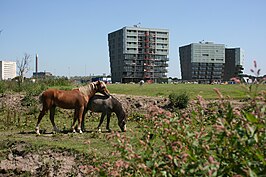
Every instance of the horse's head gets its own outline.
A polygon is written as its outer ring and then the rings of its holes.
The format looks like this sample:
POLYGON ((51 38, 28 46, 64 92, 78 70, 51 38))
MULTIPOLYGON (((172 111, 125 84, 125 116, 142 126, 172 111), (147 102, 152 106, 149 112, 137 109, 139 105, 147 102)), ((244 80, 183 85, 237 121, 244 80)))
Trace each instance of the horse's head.
POLYGON ((124 112, 124 114, 121 114, 118 118, 118 124, 122 132, 126 132, 126 124, 127 116, 124 112))
POLYGON ((110 93, 108 89, 107 88, 106 84, 102 81, 97 81, 96 84, 96 92, 99 92, 107 96, 110 96, 110 93))

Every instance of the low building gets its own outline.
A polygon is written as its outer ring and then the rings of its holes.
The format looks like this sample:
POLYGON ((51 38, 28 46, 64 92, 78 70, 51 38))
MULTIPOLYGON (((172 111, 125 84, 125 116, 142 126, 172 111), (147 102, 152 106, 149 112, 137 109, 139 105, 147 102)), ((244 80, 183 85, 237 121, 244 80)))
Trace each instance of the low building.
POLYGON ((53 76, 51 72, 36 72, 38 73, 34 72, 33 73, 33 78, 44 78, 53 76))

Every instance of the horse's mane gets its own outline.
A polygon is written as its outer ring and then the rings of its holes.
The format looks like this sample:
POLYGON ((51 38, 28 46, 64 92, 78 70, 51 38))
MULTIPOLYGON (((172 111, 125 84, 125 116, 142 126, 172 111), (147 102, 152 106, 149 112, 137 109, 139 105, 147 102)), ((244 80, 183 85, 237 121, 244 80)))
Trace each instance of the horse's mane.
POLYGON ((97 88, 96 84, 93 82, 84 86, 82 86, 78 88, 80 92, 84 94, 84 95, 88 95, 88 96, 93 94, 97 88))
POLYGON ((116 110, 115 112, 125 115, 127 115, 127 110, 126 112, 125 105, 124 106, 123 102, 113 95, 111 95, 111 96, 116 103, 115 105, 117 105, 113 108, 116 110), (119 111, 120 110, 122 111, 119 111))

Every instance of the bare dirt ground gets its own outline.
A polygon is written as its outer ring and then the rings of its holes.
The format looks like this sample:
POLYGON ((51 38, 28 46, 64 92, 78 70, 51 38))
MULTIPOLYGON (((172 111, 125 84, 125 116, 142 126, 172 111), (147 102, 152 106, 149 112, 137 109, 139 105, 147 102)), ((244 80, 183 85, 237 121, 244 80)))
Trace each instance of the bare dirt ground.
POLYGON ((75 174, 82 175, 82 171, 78 169, 75 161, 75 157, 69 153, 65 151, 66 152, 58 152, 51 150, 46 150, 35 152, 31 152, 27 151, 31 145, 27 143, 23 142, 13 142, 10 144, 8 144, 10 151, 5 159, 0 161, 0 176, 18 176, 22 175, 35 176, 71 176, 71 174, 75 174))
MULTIPOLYGON (((22 175, 35 176, 72 176, 70 175, 79 176, 84 176, 84 170, 78 166, 78 162, 76 160, 76 156, 66 151, 44 150, 28 151, 31 145, 25 142, 17 141, 13 141, 7 142, 0 142, 1 146, 9 149, 9 153, 2 153, 0 150, 0 176, 18 176, 22 175)), ((152 106, 157 106, 163 108, 167 107, 170 101, 166 98, 158 97, 134 96, 126 95, 114 94, 113 96, 122 102, 123 106, 128 114, 135 112, 146 114, 148 108, 152 106)), ((0 109, 7 107, 12 110, 16 111, 19 110, 24 111, 28 108, 20 104, 25 95, 15 94, 4 94, 0 96, 0 109)), ((235 105, 243 104, 238 101, 233 101, 235 105)), ((0 131, 0 136, 7 136, 2 132, 0 131)))

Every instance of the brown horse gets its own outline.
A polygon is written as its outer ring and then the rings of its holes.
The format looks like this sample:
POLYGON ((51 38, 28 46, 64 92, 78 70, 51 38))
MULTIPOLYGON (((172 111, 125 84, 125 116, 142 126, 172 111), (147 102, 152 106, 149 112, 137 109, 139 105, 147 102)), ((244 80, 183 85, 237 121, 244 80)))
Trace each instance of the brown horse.
POLYGON ((50 120, 53 126, 53 129, 58 132, 59 130, 56 126, 54 122, 54 119, 55 109, 57 106, 65 109, 75 109, 74 115, 74 119, 72 125, 72 129, 74 133, 75 131, 75 125, 77 118, 78 120, 78 124, 77 129, 79 133, 82 133, 81 126, 82 119, 83 119, 86 113, 88 103, 90 98, 95 95, 96 92, 99 92, 107 96, 111 95, 110 94, 104 82, 100 81, 96 81, 98 82, 93 82, 85 86, 80 87, 80 88, 67 91, 54 89, 48 89, 42 93, 41 94, 39 98, 40 102, 43 106, 41 111, 38 117, 38 120, 36 126, 36 133, 40 135, 39 129, 39 125, 43 117, 48 110, 50 110, 50 120))

